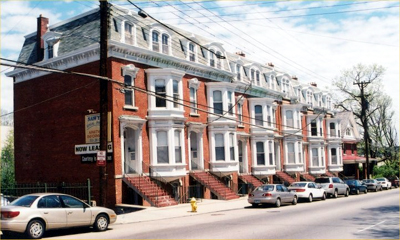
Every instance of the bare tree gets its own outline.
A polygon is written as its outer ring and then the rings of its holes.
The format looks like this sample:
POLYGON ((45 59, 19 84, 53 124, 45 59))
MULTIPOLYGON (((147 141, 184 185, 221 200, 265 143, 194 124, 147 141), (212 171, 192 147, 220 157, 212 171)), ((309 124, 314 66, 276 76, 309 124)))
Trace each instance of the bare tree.
MULTIPOLYGON (((356 117, 356 121, 363 131, 365 141, 362 150, 366 153, 373 157, 381 157, 386 160, 396 160, 393 156, 398 156, 397 149, 398 138, 396 129, 393 125, 392 117, 394 113, 391 109, 391 98, 382 92, 382 82, 385 71, 383 67, 376 64, 365 66, 367 65, 359 64, 349 69, 342 71, 340 76, 334 80, 334 86, 338 88, 335 101, 338 108, 348 111, 352 111, 356 117), (388 152, 387 149, 392 149, 396 152, 388 152)), ((368 164, 368 155, 366 155, 368 164)))

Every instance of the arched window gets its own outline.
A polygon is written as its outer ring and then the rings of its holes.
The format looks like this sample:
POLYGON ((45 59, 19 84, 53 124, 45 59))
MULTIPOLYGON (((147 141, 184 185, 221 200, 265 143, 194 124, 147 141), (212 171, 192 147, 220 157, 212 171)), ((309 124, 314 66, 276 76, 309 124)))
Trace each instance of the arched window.
POLYGON ((162 53, 167 54, 171 53, 170 52, 169 48, 170 44, 169 45, 170 40, 169 42, 169 37, 168 35, 164 33, 163 35, 162 33, 162 53))
POLYGON ((189 61, 195 62, 196 60, 196 48, 194 44, 193 43, 189 43, 189 61))
POLYGON ((210 50, 209 54, 210 58, 209 60, 211 61, 209 63, 211 67, 215 67, 215 60, 216 58, 214 50, 210 50))
POLYGON ((152 50, 158 52, 160 51, 159 44, 159 32, 155 31, 153 31, 152 34, 152 50))

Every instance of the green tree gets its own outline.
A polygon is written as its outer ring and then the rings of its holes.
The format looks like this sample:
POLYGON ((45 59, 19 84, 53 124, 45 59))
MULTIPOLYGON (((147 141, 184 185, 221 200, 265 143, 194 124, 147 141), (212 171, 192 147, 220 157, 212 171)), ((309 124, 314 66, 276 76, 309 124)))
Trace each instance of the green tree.
POLYGON ((1 151, 1 189, 5 189, 14 185, 15 183, 15 178, 14 157, 14 134, 11 130, 6 139, 5 145, 1 151))

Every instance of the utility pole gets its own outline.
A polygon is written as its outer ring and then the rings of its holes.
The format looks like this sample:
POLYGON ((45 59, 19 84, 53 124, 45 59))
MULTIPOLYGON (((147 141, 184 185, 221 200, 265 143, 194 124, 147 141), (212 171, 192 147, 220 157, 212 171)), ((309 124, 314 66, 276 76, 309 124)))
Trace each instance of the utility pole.
MULTIPOLYGON (((107 70, 108 48, 108 4, 107 0, 99 0, 100 4, 100 77, 107 77, 107 70)), ((100 84, 100 151, 107 151, 107 145, 108 109, 108 81, 99 78, 100 84)), ((106 165, 102 166, 99 166, 99 198, 101 206, 105 206, 107 197, 107 170, 106 165)))
POLYGON ((353 85, 357 85, 360 89, 361 93, 360 97, 361 99, 361 118, 362 124, 364 131, 364 139, 365 149, 366 165, 365 174, 366 174, 365 178, 368 179, 370 178, 369 165, 369 139, 368 124, 367 113, 366 115, 368 108, 368 103, 365 98, 364 90, 370 82, 355 82, 357 83, 353 83, 353 85))

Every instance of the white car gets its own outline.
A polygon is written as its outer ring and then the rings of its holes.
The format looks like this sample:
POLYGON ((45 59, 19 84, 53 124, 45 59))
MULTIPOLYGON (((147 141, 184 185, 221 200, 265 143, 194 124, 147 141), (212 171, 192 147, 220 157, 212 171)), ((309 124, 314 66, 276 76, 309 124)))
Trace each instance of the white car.
POLYGON ((383 186, 381 187, 387 189, 385 190, 391 189, 392 184, 391 183, 387 178, 376 178, 376 180, 383 186))
POLYGON ((314 198, 318 198, 322 200, 326 200, 326 193, 324 189, 323 188, 319 188, 314 182, 293 182, 287 189, 296 191, 298 198, 304 198, 308 200, 310 202, 312 202, 314 198))
POLYGON ((28 238, 35 239, 41 238, 47 230, 66 228, 77 227, 92 226, 95 231, 105 231, 109 225, 115 222, 117 218, 116 213, 110 209, 102 207, 93 207, 78 199, 69 195, 57 193, 38 193, 22 196, 8 205, 1 208, 1 231, 6 232, 6 231, 23 233, 25 232, 28 238))

